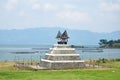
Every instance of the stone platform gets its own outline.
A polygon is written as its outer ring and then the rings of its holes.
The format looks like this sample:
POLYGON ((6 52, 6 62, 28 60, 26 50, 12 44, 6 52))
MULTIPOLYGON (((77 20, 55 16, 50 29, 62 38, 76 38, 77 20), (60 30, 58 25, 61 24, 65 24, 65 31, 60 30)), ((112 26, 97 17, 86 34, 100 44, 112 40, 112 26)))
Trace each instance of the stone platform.
POLYGON ((72 47, 66 44, 56 44, 58 45, 54 45, 52 49, 51 47, 49 53, 46 53, 45 57, 42 59, 41 58, 40 66, 44 67, 48 69, 70 69, 73 68, 71 69, 76 68, 81 68, 85 67, 84 60, 80 60, 80 58, 79 54, 76 53, 74 48, 70 48, 72 47))

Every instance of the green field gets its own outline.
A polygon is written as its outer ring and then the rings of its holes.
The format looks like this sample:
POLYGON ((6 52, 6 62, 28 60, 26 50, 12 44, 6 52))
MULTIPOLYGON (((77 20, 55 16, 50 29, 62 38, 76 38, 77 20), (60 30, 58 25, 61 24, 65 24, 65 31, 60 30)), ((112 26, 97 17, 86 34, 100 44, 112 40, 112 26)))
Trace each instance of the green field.
POLYGON ((117 64, 120 64, 119 60, 118 62, 111 62, 103 65, 111 65, 109 64, 115 65, 110 67, 112 67, 111 69, 107 68, 101 69, 80 69, 64 70, 38 70, 38 71, 27 69, 18 69, 14 67, 13 66, 14 63, 6 62, 0 62, 0 80, 120 80, 120 65, 117 64), (115 67, 116 66, 118 67, 115 67))

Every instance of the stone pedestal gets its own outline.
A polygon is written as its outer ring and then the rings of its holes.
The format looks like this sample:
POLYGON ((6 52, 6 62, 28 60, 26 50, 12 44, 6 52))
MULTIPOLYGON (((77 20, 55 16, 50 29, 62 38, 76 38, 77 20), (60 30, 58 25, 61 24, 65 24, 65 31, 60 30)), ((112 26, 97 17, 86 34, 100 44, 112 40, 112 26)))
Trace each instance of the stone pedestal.
POLYGON ((77 68, 81 68, 85 67, 84 60, 80 60, 80 58, 79 54, 76 53, 74 48, 70 48, 72 47, 66 44, 56 44, 58 45, 54 45, 52 49, 51 47, 49 53, 46 53, 45 57, 42 59, 41 60, 40 66, 44 67, 48 69, 66 69, 77 68))

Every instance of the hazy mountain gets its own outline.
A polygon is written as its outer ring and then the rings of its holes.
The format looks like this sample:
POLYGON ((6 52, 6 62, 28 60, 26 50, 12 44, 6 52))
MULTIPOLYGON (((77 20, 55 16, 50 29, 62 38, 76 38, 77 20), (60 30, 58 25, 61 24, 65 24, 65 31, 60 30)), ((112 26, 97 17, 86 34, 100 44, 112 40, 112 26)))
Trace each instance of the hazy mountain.
MULTIPOLYGON (((57 34, 58 30, 61 30, 62 33, 65 29, 63 28, 30 28, 32 29, 16 30, 0 30, 0 42, 1 46, 3 44, 18 44, 22 45, 35 44, 39 45, 42 44, 54 44, 56 43, 56 39, 55 38, 57 34)), ((118 31, 110 33, 97 33, 84 30, 76 30, 66 29, 70 38, 69 40, 69 44, 85 45, 98 45, 100 39, 109 39, 107 40, 114 39, 120 39, 120 31, 118 31)))

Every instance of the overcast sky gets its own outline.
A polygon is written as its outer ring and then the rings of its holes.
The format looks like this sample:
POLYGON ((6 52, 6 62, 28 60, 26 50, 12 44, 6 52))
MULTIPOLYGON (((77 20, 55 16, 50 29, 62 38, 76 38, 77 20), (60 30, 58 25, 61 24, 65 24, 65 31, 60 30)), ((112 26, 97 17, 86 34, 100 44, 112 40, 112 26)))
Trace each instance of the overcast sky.
POLYGON ((87 30, 95 32, 109 32, 116 31, 120 30, 120 0, 0 0, 0 29, 24 29, 28 28, 45 27, 61 27, 66 28, 83 30, 87 30))

